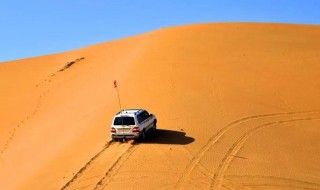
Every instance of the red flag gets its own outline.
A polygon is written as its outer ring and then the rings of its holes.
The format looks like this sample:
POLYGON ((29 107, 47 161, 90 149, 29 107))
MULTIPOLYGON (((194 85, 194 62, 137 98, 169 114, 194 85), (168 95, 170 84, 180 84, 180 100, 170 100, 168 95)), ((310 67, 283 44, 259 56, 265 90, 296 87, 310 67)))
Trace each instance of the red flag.
POLYGON ((117 81, 115 79, 113 83, 114 83, 114 88, 117 88, 117 81))

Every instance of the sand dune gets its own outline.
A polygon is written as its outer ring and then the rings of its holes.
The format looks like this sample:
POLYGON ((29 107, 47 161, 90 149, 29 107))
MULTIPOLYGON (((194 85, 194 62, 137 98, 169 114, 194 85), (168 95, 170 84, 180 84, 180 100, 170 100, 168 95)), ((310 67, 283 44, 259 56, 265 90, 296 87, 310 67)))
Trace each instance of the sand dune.
POLYGON ((14 61, 0 64, 0 118, 0 189, 188 189, 320 189, 320 112, 320 26, 246 23, 221 23, 182 26, 162 29, 137 36, 91 46, 69 52, 14 61), (125 108, 145 108, 157 115, 159 127, 158 135, 144 143, 110 143, 109 128, 112 118, 119 108, 116 94, 112 82, 117 79, 122 103, 125 108))

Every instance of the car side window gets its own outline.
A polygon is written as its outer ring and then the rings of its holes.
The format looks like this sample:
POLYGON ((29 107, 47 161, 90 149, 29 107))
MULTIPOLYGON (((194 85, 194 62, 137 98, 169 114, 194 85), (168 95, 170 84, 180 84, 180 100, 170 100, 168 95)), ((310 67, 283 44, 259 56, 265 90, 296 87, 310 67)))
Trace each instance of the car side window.
POLYGON ((150 115, 149 114, 147 111, 144 111, 144 114, 146 119, 149 118, 150 115))
POLYGON ((149 118, 149 113, 146 111, 145 111, 141 112, 141 113, 137 115, 138 122, 141 123, 147 119, 149 118))
POLYGON ((143 121, 143 117, 142 113, 138 114, 137 117, 138 123, 144 122, 143 121))

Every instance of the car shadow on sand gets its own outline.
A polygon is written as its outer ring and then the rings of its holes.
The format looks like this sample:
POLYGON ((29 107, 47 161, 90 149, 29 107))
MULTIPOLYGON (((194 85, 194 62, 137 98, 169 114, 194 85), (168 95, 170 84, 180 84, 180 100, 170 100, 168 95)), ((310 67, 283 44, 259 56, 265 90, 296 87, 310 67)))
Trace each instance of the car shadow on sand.
POLYGON ((186 133, 182 131, 177 131, 162 129, 157 129, 156 133, 154 134, 143 143, 148 144, 173 144, 184 145, 192 143, 195 139, 191 137, 186 136, 186 133))

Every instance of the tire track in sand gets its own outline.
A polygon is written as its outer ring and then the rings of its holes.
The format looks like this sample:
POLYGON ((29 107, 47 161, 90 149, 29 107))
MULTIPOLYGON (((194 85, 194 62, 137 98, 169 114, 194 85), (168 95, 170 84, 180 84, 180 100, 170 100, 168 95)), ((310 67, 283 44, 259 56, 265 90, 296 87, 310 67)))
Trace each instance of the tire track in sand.
POLYGON ((80 57, 80 58, 74 60, 70 62, 67 62, 63 67, 47 76, 40 82, 35 85, 36 88, 40 88, 40 87, 44 88, 37 99, 36 102, 35 106, 31 112, 29 113, 22 119, 16 124, 15 124, 9 132, 9 134, 5 141, 3 145, 0 145, 0 155, 5 153, 6 149, 7 150, 14 139, 16 134, 18 130, 24 126, 27 121, 33 117, 39 112, 42 105, 46 97, 55 87, 52 83, 54 82, 54 77, 58 74, 56 73, 61 72, 67 69, 72 65, 75 63, 85 59, 84 57, 80 57))
POLYGON ((320 120, 320 119, 319 115, 318 117, 298 118, 297 119, 283 120, 270 122, 263 124, 259 125, 248 131, 242 134, 240 138, 235 142, 225 155, 221 162, 220 163, 218 168, 215 173, 211 184, 210 189, 216 189, 220 188, 220 184, 224 177, 225 173, 231 162, 234 158, 235 157, 231 155, 236 155, 240 149, 241 149, 248 138, 258 131, 267 127, 273 126, 278 124, 282 124, 296 122, 302 122, 314 120, 320 120))
POLYGON ((103 148, 86 163, 60 190, 71 189, 89 189, 91 190, 101 186, 100 185, 107 177, 109 173, 115 169, 119 168, 137 147, 130 143, 120 143, 110 142, 103 148))
POLYGON ((201 148, 193 157, 189 163, 186 167, 186 168, 182 173, 177 182, 175 183, 174 188, 177 189, 181 189, 182 184, 187 180, 191 173, 200 161, 205 154, 214 144, 218 142, 221 137, 231 129, 239 125, 240 124, 250 121, 258 119, 269 118, 269 117, 290 115, 301 114, 316 113, 320 113, 320 111, 318 110, 309 110, 307 111, 288 112, 276 113, 262 114, 249 116, 236 120, 230 123, 221 129, 216 133, 212 136, 210 138, 205 145, 201 147, 201 148))
MULTIPOLYGON (((307 189, 318 190, 320 189, 320 185, 319 183, 309 182, 307 181, 288 178, 282 177, 273 176, 253 175, 227 175, 229 176, 225 176, 225 179, 229 181, 230 180, 240 180, 242 185, 243 186, 247 187, 266 186, 270 186, 285 187, 289 188, 292 187, 302 189, 307 189), (260 182, 263 181, 262 183, 260 182)), ((233 188, 228 186, 228 184, 223 184, 226 188, 233 189, 233 188)))
POLYGON ((101 154, 112 144, 112 141, 109 142, 96 154, 81 168, 61 189, 62 190, 69 188, 74 182, 76 180, 85 172, 86 172, 86 171, 101 154))
POLYGON ((111 179, 116 173, 117 175, 117 171, 121 168, 122 164, 126 161, 135 150, 137 148, 134 146, 130 146, 126 152, 117 159, 105 173, 103 177, 98 181, 94 188, 94 190, 98 190, 103 189, 107 186, 111 179))

